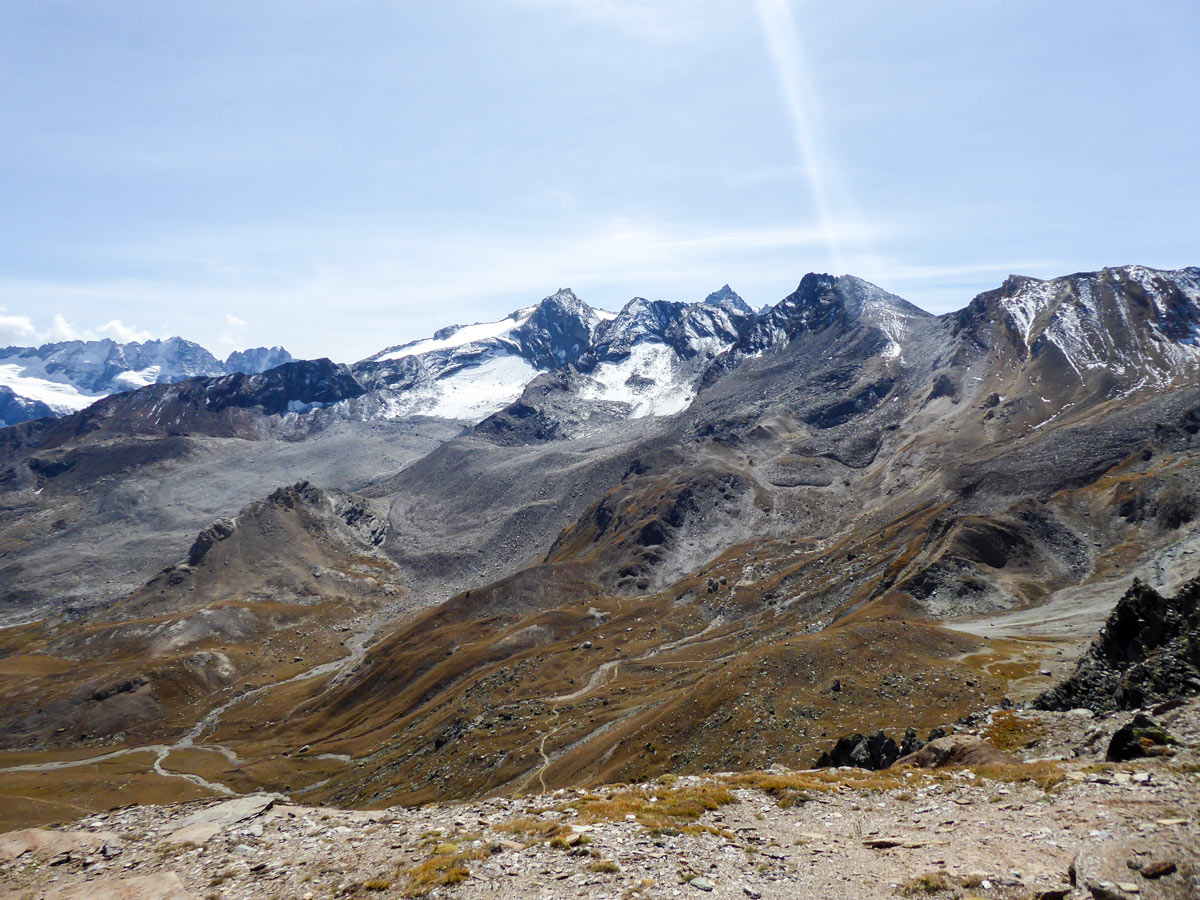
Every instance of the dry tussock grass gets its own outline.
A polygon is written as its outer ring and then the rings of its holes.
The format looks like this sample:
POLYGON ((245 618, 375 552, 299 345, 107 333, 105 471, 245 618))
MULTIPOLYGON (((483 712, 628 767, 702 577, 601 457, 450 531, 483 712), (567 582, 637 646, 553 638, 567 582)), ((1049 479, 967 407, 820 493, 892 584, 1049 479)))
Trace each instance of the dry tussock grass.
POLYGON ((494 826, 495 830, 520 836, 525 839, 531 839, 535 841, 547 841, 565 833, 570 829, 554 821, 529 817, 520 817, 494 826))
POLYGON ((470 877, 470 870, 465 863, 486 856, 486 850, 480 849, 462 852, 437 853, 424 861, 399 873, 407 879, 402 892, 403 896, 412 898, 425 896, 437 888, 458 884, 470 877))
POLYGON ((972 770, 980 777, 995 781, 1012 783, 1029 782, 1034 783, 1044 791, 1048 792, 1066 780, 1066 775, 1060 763, 1053 761, 1041 761, 1039 762, 1022 762, 1007 764, 1000 763, 976 766, 972 770))
POLYGON ((624 788, 612 791, 599 799, 583 798, 571 804, 579 813, 578 820, 583 823, 620 821, 633 814, 642 825, 651 828, 660 828, 686 825, 695 822, 705 813, 735 802, 736 798, 725 784, 705 783, 681 788, 624 788))
POLYGON ((926 873, 907 882, 900 889, 901 895, 907 897, 934 894, 950 890, 951 885, 944 871, 935 871, 926 873))
POLYGON ((760 790, 788 805, 804 802, 803 794, 837 792, 845 790, 855 790, 872 792, 891 790, 911 785, 919 778, 939 777, 927 772, 916 773, 909 769, 893 769, 878 771, 862 770, 842 771, 829 769, 786 773, 750 772, 727 776, 726 781, 733 786, 760 790))
POLYGON ((1013 710, 1005 710, 994 713, 990 724, 983 734, 983 738, 998 750, 1010 752, 1034 746, 1047 734, 1047 726, 1033 719, 1027 718, 1013 710))

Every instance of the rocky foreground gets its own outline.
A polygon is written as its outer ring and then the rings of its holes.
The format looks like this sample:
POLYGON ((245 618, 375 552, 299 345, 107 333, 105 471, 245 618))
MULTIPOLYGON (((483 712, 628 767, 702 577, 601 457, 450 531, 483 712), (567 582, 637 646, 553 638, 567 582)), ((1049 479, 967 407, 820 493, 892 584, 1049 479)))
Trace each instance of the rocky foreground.
POLYGON ((1124 764, 1103 761, 1111 737, 1130 713, 1095 718, 1085 712, 994 712, 966 729, 1002 747, 1024 746, 1020 760, 944 769, 771 771, 660 779, 653 783, 461 804, 363 811, 308 807, 267 795, 113 810, 66 826, 0 834, 0 892, 6 897, 52 900, 122 898, 145 900, 442 896, 458 898, 747 898, 936 896, 948 898, 1195 898, 1200 896, 1200 699, 1155 714, 1178 743, 1124 764))

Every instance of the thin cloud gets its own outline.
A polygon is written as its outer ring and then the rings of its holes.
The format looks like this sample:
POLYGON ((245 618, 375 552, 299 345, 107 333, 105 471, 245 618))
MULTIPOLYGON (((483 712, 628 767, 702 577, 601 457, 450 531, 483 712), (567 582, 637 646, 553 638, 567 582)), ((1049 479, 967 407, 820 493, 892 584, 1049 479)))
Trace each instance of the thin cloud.
POLYGON ((39 329, 29 315, 0 315, 0 345, 26 346, 73 341, 93 341, 107 338, 120 343, 141 342, 156 339, 154 334, 114 319, 94 329, 79 327, 61 313, 54 313, 48 327, 39 329))
POLYGON ((844 268, 843 247, 832 225, 838 217, 854 215, 831 153, 827 150, 821 122, 820 106, 807 65, 797 26, 789 0, 758 0, 757 6, 763 34, 774 69, 784 108, 796 147, 799 165, 807 176, 817 217, 824 226, 828 226, 827 242, 832 262, 839 271, 844 268))
POLYGON ((110 338, 120 343, 137 342, 142 342, 153 340, 155 336, 149 332, 140 329, 133 325, 127 325, 118 320, 114 319, 97 329, 99 336, 110 338))
POLYGON ((416 338, 453 320, 473 321, 501 315, 564 286, 608 295, 592 301, 620 305, 635 293, 661 292, 686 299, 702 281, 709 291, 730 279, 759 280, 761 271, 796 279, 824 254, 823 246, 832 229, 845 246, 860 247, 890 231, 884 223, 841 222, 810 225, 705 226, 625 219, 549 231, 542 223, 501 234, 490 220, 433 233, 379 227, 371 223, 347 223, 335 228, 224 229, 120 250, 137 255, 156 278, 65 281, 0 279, 0 299, 51 307, 59 303, 147 311, 161 309, 162 297, 169 297, 177 318, 170 327, 191 339, 231 346, 245 340, 267 344, 286 342, 294 352, 353 360, 404 338, 416 338), (332 328, 317 315, 298 320, 290 311, 336 309, 405 333, 380 335, 339 317, 332 328), (269 267, 248 249, 268 243, 280 254, 269 267), (207 317, 190 311, 235 307, 246 316, 207 317), (252 317, 256 327, 235 326, 230 317, 241 323, 252 317))
POLYGON ((22 345, 35 337, 37 332, 31 319, 25 315, 0 315, 0 346, 22 345))

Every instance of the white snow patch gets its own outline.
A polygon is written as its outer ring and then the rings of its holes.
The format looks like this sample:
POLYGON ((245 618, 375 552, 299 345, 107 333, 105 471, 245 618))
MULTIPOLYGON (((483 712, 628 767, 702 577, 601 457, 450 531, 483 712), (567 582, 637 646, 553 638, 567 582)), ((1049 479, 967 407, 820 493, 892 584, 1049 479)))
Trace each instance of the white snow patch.
POLYGON ((162 370, 161 366, 156 365, 140 370, 132 370, 121 373, 114 377, 113 382, 120 390, 133 390, 157 383, 158 378, 162 370))
POLYGON ((62 375, 47 373, 41 360, 37 358, 8 357, 0 360, 0 384, 9 388, 18 396, 28 400, 44 403, 56 413, 66 415, 83 409, 105 396, 105 393, 95 393, 82 391, 62 375))
POLYGON ((630 418, 673 415, 685 409, 694 399, 695 393, 692 385, 679 371, 674 352, 662 344, 640 343, 633 346, 625 360, 602 362, 591 375, 591 379, 580 391, 580 397, 589 400, 616 401, 628 403, 632 407, 630 418))
POLYGON ((435 380, 419 384, 382 398, 383 404, 377 415, 382 418, 393 419, 419 415, 463 420, 476 423, 499 411, 520 397, 527 383, 538 374, 538 370, 521 357, 501 352, 474 365, 466 366, 435 380))
POLYGON ((514 313, 499 322, 481 323, 459 327, 451 334, 444 338, 429 338, 409 343, 371 358, 378 361, 389 361, 436 351, 455 348, 478 342, 499 338, 520 327, 531 317, 536 307, 530 307, 514 313))

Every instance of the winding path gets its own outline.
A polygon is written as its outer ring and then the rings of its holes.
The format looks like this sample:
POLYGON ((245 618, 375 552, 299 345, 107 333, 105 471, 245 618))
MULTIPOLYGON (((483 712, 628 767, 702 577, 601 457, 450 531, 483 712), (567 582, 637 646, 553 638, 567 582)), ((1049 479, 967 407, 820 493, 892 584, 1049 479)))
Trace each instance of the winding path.
MULTIPOLYGON (((244 761, 234 750, 220 743, 198 744, 204 734, 216 728, 224 714, 234 706, 268 691, 285 685, 333 674, 335 684, 361 661, 371 640, 391 617, 389 608, 375 614, 363 630, 356 632, 347 642, 348 655, 319 665, 290 677, 254 688, 241 690, 197 721, 187 733, 171 744, 153 744, 123 749, 75 760, 25 764, 0 768, 0 774, 55 771, 94 764, 126 756, 144 753, 156 754, 151 769, 162 777, 183 779, 215 793, 240 797, 239 792, 220 782, 211 781, 193 773, 169 771, 161 765, 172 752, 192 749, 219 753, 234 764, 244 761)), ((351 757, 337 754, 322 754, 319 758, 333 758, 348 764, 351 757)))

